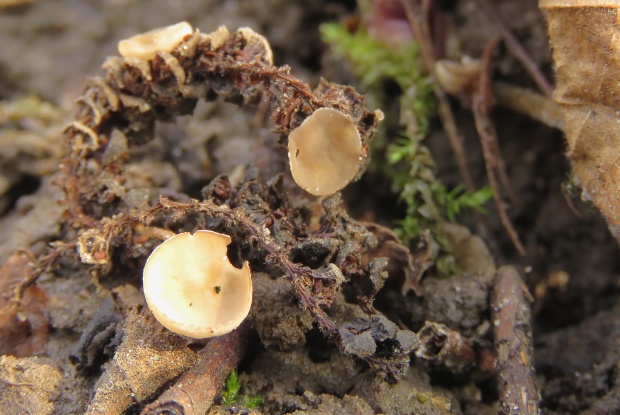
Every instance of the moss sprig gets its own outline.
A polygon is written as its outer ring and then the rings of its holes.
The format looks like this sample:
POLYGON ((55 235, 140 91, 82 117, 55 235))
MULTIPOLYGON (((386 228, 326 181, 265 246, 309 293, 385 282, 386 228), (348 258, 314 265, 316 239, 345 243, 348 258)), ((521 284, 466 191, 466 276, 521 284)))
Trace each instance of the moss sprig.
POLYGON ((239 404, 250 409, 258 407, 263 403, 263 399, 259 396, 247 396, 249 395, 238 396, 241 388, 241 383, 238 377, 237 370, 235 369, 227 376, 225 383, 225 388, 222 392, 222 400, 224 405, 237 405, 239 404))

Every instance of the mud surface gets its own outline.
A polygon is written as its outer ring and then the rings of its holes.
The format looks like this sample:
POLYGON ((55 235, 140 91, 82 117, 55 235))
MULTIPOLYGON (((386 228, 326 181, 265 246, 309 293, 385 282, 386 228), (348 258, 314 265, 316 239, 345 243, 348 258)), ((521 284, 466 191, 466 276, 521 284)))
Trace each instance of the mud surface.
MULTIPOLYGON (((243 105, 226 90, 210 102, 199 101, 192 113, 155 123, 152 140, 139 146, 137 139, 109 141, 101 160, 112 160, 105 192, 94 189, 83 212, 97 219, 92 238, 110 234, 108 257, 78 245, 87 242, 88 222, 57 201, 67 197, 67 165, 65 127, 76 119, 74 100, 82 94, 86 78, 100 75, 107 56, 117 56, 116 42, 135 34, 185 20, 206 34, 225 24, 231 31, 246 26, 267 37, 277 66, 289 65, 294 76, 315 86, 322 75, 335 82, 356 82, 345 63, 332 60, 320 38, 319 24, 351 16, 355 2, 263 0, 259 1, 34 1, 0 10, 0 355, 0 412, 48 414, 136 414, 172 386, 179 376, 196 367, 223 383, 204 359, 211 343, 178 336, 160 326, 144 302, 140 275, 147 256, 160 242, 162 229, 176 232, 209 229, 229 233, 235 241, 229 248, 229 258, 236 267, 248 260, 253 271, 254 300, 240 348, 227 352, 239 371, 239 400, 227 403, 218 391, 212 413, 253 413, 243 406, 242 396, 263 398, 254 414, 495 414, 501 410, 501 348, 494 343, 497 267, 515 264, 523 278, 518 316, 530 315, 533 361, 542 414, 620 414, 620 257, 617 244, 597 210, 563 191, 569 172, 562 132, 500 107, 493 115, 507 170, 518 199, 508 211, 528 254, 518 256, 490 202, 485 216, 466 215, 446 228, 461 272, 448 278, 437 278, 432 266, 416 288, 403 295, 401 288, 418 251, 412 257, 388 230, 401 209, 373 170, 338 196, 318 201, 298 189, 290 176, 285 145, 268 120, 265 105, 243 105)), ((479 57, 488 41, 499 34, 496 23, 472 0, 438 2, 454 49, 479 57)), ((493 2, 535 62, 553 80, 545 21, 534 0, 516 2, 505 0, 493 2)), ((486 180, 483 158, 470 110, 457 99, 451 101, 477 184, 486 180)), ((437 162, 438 178, 451 187, 460 183, 456 161, 439 123, 433 120, 427 142, 437 162)), ((516 60, 503 48, 494 59, 496 79, 535 89, 534 84, 516 60)), ((92 161, 83 164, 90 175, 94 169, 92 161)))

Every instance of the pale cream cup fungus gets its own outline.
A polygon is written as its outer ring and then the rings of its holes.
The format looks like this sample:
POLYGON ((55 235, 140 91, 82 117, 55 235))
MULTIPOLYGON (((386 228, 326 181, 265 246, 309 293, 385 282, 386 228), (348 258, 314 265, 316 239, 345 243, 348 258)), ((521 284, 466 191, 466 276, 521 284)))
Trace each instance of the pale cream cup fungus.
POLYGON ((118 43, 118 50, 121 56, 126 57, 133 57, 145 60, 150 60, 154 58, 158 52, 171 52, 183 41, 185 37, 193 33, 193 27, 186 21, 149 31, 132 37, 128 39, 122 40, 118 43))
POLYGON ((241 269, 235 268, 227 258, 227 246, 231 241, 230 236, 206 230, 200 230, 192 234, 188 232, 176 235, 159 245, 149 257, 145 265, 143 275, 143 286, 147 303, 157 320, 169 330, 196 339, 212 337, 228 333, 238 327, 248 314, 252 300, 252 282, 248 262, 244 263, 241 269))
POLYGON ((330 195, 342 189, 355 177, 362 163, 362 142, 356 126, 351 119, 341 112, 331 108, 322 108, 317 110, 311 115, 298 127, 289 134, 288 141, 289 159, 292 176, 300 187, 313 195, 320 196, 330 195))

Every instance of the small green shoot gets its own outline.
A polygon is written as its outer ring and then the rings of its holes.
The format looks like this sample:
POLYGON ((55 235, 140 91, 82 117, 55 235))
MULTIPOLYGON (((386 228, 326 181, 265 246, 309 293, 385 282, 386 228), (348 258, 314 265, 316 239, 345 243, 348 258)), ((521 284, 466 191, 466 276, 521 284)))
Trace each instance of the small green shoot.
POLYGON ((259 406, 263 403, 263 399, 259 396, 255 396, 251 397, 244 395, 241 403, 242 403, 243 406, 251 409, 259 406))
POLYGON ((482 205, 492 198, 492 190, 489 185, 482 188, 473 193, 466 192, 461 184, 460 185, 449 191, 445 187, 441 186, 438 187, 435 192, 435 196, 438 202, 442 207, 448 219, 452 222, 456 222, 456 217, 463 209, 473 209, 481 213, 487 213, 486 209, 482 205))
POLYGON ((222 394, 223 401, 225 405, 230 405, 234 404, 237 400, 239 391, 241 386, 239 382, 237 372, 235 368, 227 377, 225 383, 225 389, 222 394))
POLYGON ((240 398, 239 393, 241 387, 236 368, 227 376, 225 383, 225 389, 222 393, 223 404, 231 406, 234 405, 241 405, 248 408, 255 408, 263 403, 262 397, 257 396, 252 397, 245 395, 240 398))

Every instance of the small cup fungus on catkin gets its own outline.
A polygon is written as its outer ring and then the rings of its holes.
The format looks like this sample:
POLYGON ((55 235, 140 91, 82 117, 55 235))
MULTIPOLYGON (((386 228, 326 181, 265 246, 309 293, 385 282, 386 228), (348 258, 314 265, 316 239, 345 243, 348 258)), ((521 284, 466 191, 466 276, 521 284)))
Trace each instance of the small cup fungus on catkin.
POLYGON ((462 92, 467 88, 471 88, 474 82, 479 76, 481 69, 481 64, 479 60, 467 57, 463 57, 460 61, 440 60, 435 63, 435 77, 440 87, 450 94, 457 95, 462 92))
POLYGON ((241 269, 235 268, 227 258, 227 246, 231 241, 230 236, 206 230, 200 230, 192 234, 188 232, 176 235, 159 245, 149 257, 144 267, 143 278, 144 291, 147 303, 157 320, 171 331, 196 339, 217 336, 228 333, 240 325, 249 312, 252 300, 252 282, 248 262, 244 263, 241 269))
POLYGON ((320 108, 311 115, 297 128, 290 133, 288 139, 289 160, 293 178, 301 188, 316 196, 323 196, 332 194, 342 189, 356 176, 362 162, 362 145, 361 138, 356 126, 351 119, 341 112, 331 108, 320 108))
POLYGON ((118 50, 121 56, 126 57, 133 57, 145 60, 153 59, 158 52, 171 52, 183 41, 185 37, 193 33, 193 27, 186 21, 182 22, 136 35, 128 39, 122 40, 118 43, 118 50))

